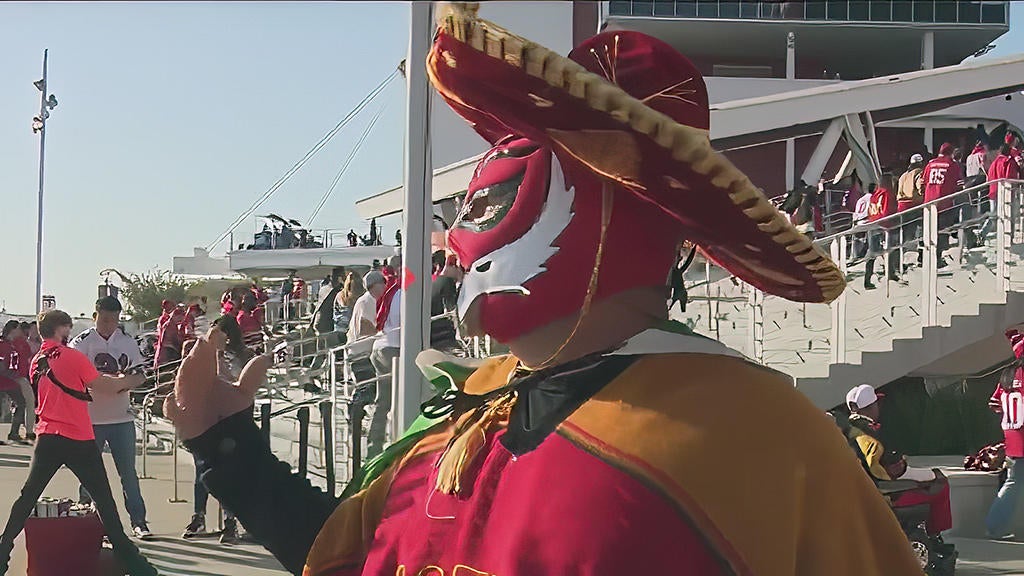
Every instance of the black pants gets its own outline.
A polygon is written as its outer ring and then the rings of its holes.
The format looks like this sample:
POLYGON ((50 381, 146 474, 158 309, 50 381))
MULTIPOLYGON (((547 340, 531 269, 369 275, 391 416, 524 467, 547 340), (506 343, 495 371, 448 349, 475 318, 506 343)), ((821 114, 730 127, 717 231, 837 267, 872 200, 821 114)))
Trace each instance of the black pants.
POLYGON ((37 501, 56 472, 63 466, 67 466, 75 475, 92 496, 115 554, 132 575, 156 574, 142 558, 138 549, 124 532, 98 446, 93 440, 79 441, 52 434, 43 434, 37 438, 28 477, 19 497, 14 504, 5 529, 0 539, 0 565, 5 571, 15 538, 20 534, 37 501))
MULTIPOLYGON (((938 214, 937 222, 939 230, 951 228, 958 224, 961 220, 962 206, 956 206, 938 214)), ((945 266, 943 259, 945 251, 949 248, 951 235, 955 232, 943 232, 939 231, 937 235, 937 263, 939 267, 945 266)), ((961 246, 963 246, 965 238, 957 234, 961 242, 961 246)))
MULTIPOLYGON (((882 238, 886 236, 888 247, 893 247, 899 244, 899 230, 877 231, 868 232, 869 238, 869 254, 883 251, 887 247, 883 245, 882 238)), ((900 253, 898 248, 889 252, 887 264, 888 268, 887 273, 888 280, 898 280, 898 276, 901 271, 899 259, 900 253)), ((876 258, 875 256, 870 256, 865 265, 865 271, 864 284, 867 286, 872 283, 876 258)))
MULTIPOLYGON (((20 429, 25 423, 25 419, 26 401, 20 389, 13 389, 5 391, 14 407, 11 423, 10 435, 20 435, 20 429)), ((28 432, 32 432, 30 429, 28 432)))

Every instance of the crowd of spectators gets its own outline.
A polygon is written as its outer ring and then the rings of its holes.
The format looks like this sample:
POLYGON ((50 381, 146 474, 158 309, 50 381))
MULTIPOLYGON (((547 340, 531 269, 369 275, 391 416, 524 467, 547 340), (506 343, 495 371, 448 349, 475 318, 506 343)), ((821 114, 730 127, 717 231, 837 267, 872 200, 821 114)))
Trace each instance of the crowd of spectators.
MULTIPOLYGON (((873 290, 875 255, 889 249, 887 276, 888 280, 898 280, 903 271, 896 246, 919 240, 923 231, 921 210, 912 210, 924 203, 936 202, 938 213, 938 229, 936 266, 940 269, 948 266, 945 255, 950 246, 951 236, 957 235, 961 247, 967 249, 978 247, 993 230, 998 189, 995 180, 1020 178, 1024 164, 1020 135, 1008 130, 1002 140, 993 142, 980 135, 969 154, 949 143, 942 144, 936 156, 928 160, 920 152, 910 155, 907 168, 901 172, 883 167, 879 182, 865 186, 855 170, 839 184, 846 189, 840 201, 830 199, 823 181, 817 189, 804 185, 791 193, 781 205, 796 225, 809 234, 820 232, 826 235, 843 231, 846 227, 882 221, 876 229, 854 234, 853 258, 866 260, 864 287, 873 290), (967 188, 978 188, 977 193, 951 198, 967 188), (993 182, 988 189, 979 187, 986 182, 993 182), (842 214, 852 214, 852 218, 843 221, 842 214)), ((922 252, 918 250, 919 265, 922 252)))

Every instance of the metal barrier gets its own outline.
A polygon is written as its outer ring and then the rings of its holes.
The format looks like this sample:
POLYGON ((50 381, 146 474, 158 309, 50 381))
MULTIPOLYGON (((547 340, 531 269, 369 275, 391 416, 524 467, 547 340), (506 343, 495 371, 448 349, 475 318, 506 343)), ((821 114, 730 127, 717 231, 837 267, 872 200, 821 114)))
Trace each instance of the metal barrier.
POLYGON ((749 357, 796 377, 826 377, 830 364, 857 363, 864 350, 888 350, 892 339, 913 337, 914 331, 948 322, 951 315, 970 299, 1001 299, 1010 288, 1014 258, 1010 248, 1024 245, 1024 180, 999 180, 968 188, 957 193, 815 241, 847 275, 850 286, 830 305, 796 303, 758 292, 709 262, 704 266, 704 285, 684 314, 672 316, 710 331, 716 338, 749 357), (877 263, 884 279, 873 292, 860 284, 869 267, 874 271, 877 263), (993 203, 989 201, 991 185, 997 193, 993 203), (888 281, 889 276, 902 278, 898 281, 888 281), (918 258, 907 261, 914 252, 918 258))

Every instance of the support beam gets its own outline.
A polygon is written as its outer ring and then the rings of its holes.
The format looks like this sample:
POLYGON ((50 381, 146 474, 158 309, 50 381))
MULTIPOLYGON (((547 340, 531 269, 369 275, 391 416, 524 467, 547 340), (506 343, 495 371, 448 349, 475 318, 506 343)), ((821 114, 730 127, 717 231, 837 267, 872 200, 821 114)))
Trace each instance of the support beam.
POLYGON ((802 174, 801 179, 805 183, 813 186, 819 182, 843 132, 844 122, 843 118, 835 118, 829 125, 821 136, 817 145, 811 156, 805 169, 802 174))
POLYGON ((407 74, 407 113, 404 196, 403 266, 413 275, 413 281, 404 289, 401 301, 401 356, 399 360, 393 424, 400 435, 419 414, 423 384, 423 377, 415 363, 417 355, 429 344, 430 279, 431 275, 430 234, 432 230, 432 164, 430 136, 430 90, 424 63, 431 44, 433 30, 432 19, 432 2, 410 2, 410 25, 407 74))
MULTIPOLYGON (((921 66, 922 70, 930 70, 934 68, 934 31, 926 31, 922 37, 921 62, 921 66)), ((934 148, 934 135, 933 128, 929 127, 924 127, 924 145, 930 153, 934 148)))

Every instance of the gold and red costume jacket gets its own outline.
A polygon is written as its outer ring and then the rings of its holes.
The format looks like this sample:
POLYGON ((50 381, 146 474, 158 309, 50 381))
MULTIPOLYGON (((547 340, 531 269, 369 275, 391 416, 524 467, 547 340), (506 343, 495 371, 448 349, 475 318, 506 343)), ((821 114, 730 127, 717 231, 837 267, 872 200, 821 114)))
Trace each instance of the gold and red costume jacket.
POLYGON ((450 376, 465 397, 489 397, 489 407, 500 406, 511 381, 516 389, 508 410, 489 410, 483 426, 466 426, 468 412, 451 414, 411 438, 365 488, 332 507, 327 497, 300 496, 297 481, 268 455, 235 448, 259 434, 248 414, 189 443, 205 459, 204 478, 214 494, 290 569, 311 576, 366 576, 460 575, 530 576, 659 574, 814 575, 920 574, 894 515, 866 476, 835 425, 794 388, 788 377, 749 362, 718 343, 697 336, 652 330, 637 336, 613 354, 585 361, 552 375, 518 377, 515 357, 487 360, 464 379, 450 376), (474 440, 464 454, 455 495, 438 489, 439 459, 449 446, 467 446, 452 439, 456 430, 474 440), (239 488, 241 478, 255 478, 256 487, 239 488), (302 568, 299 559, 304 546, 309 551, 302 568))

